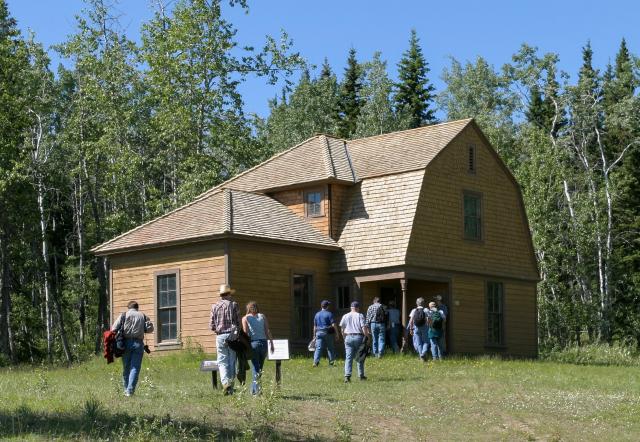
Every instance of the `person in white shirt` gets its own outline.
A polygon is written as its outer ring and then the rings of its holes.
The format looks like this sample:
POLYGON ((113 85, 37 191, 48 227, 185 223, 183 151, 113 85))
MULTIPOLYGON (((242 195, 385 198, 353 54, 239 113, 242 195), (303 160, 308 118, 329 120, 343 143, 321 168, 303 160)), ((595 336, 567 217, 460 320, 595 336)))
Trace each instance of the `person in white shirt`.
MULTIPOLYGON (((351 303, 351 311, 343 316, 340 322, 340 326, 344 338, 346 358, 345 363, 345 383, 350 382, 351 378, 353 361, 359 348, 363 344, 365 337, 369 337, 369 331, 364 316, 359 311, 359 302, 355 301, 351 303)), ((366 380, 364 369, 364 359, 360 362, 357 362, 358 375, 360 380, 366 380)))

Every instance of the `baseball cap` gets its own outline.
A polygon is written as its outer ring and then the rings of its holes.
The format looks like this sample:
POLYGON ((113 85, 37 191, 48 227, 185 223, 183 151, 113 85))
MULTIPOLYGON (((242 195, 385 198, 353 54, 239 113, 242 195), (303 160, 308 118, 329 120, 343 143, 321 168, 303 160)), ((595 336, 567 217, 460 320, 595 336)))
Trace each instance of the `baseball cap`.
POLYGON ((328 306, 332 303, 328 300, 323 300, 320 305, 321 305, 323 308, 328 306))
POLYGON ((359 308, 359 304, 360 305, 358 301, 354 301, 351 303, 351 307, 354 308, 359 308))

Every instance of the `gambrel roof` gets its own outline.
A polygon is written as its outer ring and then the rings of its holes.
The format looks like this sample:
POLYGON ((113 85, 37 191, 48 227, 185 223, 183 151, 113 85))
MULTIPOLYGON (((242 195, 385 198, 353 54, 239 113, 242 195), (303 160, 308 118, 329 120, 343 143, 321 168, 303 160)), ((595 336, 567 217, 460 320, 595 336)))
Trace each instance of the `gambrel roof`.
MULTIPOLYGON (((285 241, 310 247, 337 248, 338 243, 318 231, 283 205, 264 194, 269 192, 321 183, 335 183, 354 187, 355 203, 351 210, 354 217, 346 221, 338 242, 344 251, 336 267, 343 267, 358 259, 350 250, 366 228, 379 237, 380 245, 376 250, 361 250, 377 262, 396 262, 397 253, 392 250, 384 250, 383 244, 393 241, 407 242, 411 231, 411 224, 415 211, 415 206, 425 168, 472 120, 467 119, 348 141, 326 135, 317 135, 287 150, 207 191, 192 202, 121 235, 92 249, 94 253, 102 255, 216 238, 227 235, 277 241, 285 241), (367 222, 358 221, 365 212, 376 216, 367 222), (227 197, 238 204, 228 206, 227 197), (231 224, 227 224, 226 217, 231 217, 231 224)), ((394 251, 401 243, 394 242, 394 251)))

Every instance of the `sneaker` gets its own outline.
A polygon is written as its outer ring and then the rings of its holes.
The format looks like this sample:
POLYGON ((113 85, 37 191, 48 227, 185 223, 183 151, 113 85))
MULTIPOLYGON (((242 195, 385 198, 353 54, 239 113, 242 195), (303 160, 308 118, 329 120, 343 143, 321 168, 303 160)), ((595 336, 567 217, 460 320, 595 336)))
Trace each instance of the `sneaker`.
POLYGON ((344 383, 350 383, 351 381, 350 377, 349 376, 345 376, 344 383))
POLYGON ((319 363, 314 362, 313 365, 313 367, 318 367, 319 363))
POLYGON ((131 393, 127 390, 125 390, 124 395, 124 396, 129 397, 133 394, 131 393))
POLYGON ((233 388, 231 385, 227 385, 223 387, 223 395, 225 396, 232 395, 233 393, 233 388))
POLYGON ((363 381, 367 380, 367 377, 363 375, 358 377, 360 378, 359 379, 363 381))
POLYGON ((329 364, 331 366, 335 366, 335 361, 330 361, 329 364))

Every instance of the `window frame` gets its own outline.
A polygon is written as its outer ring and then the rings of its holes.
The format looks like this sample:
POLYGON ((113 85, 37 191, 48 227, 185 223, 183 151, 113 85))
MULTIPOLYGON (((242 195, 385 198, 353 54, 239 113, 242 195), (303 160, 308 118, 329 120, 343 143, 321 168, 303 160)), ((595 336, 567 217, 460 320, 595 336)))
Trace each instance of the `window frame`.
POLYGON ((344 310, 349 309, 352 297, 351 291, 351 286, 348 284, 344 284, 336 286, 336 308, 339 310, 344 310), (346 305, 341 304, 343 294, 345 289, 347 290, 347 298, 346 305))
POLYGON ((484 207, 483 194, 480 192, 468 190, 462 190, 462 236, 465 241, 475 242, 479 243, 483 243, 485 235, 484 222, 484 207), (467 236, 467 232, 465 227, 466 220, 465 201, 467 197, 477 198, 479 207, 478 211, 479 213, 477 216, 478 220, 479 230, 479 237, 473 237, 467 236))
POLYGON ((305 217, 310 218, 316 218, 325 216, 325 210, 324 206, 325 194, 324 189, 320 188, 316 188, 312 189, 308 189, 303 192, 303 197, 304 209, 305 217), (320 198, 319 205, 320 209, 319 213, 310 213, 309 208, 309 203, 307 199, 309 194, 315 194, 315 193, 319 194, 320 198))
POLYGON ((494 280, 485 282, 485 347, 502 349, 506 348, 505 333, 505 284, 501 281, 492 281, 494 280), (491 288, 495 286, 500 288, 498 295, 500 306, 499 312, 492 312, 489 308, 489 296, 495 296, 491 288), (490 315, 498 315, 499 333, 499 342, 495 342, 491 340, 492 334, 489 329, 491 324, 490 315))
POLYGON ((155 346, 157 350, 181 348, 181 299, 180 269, 176 268, 153 272, 153 297, 154 303, 155 325, 154 330, 155 346), (161 276, 166 276, 169 275, 174 275, 176 279, 176 338, 161 340, 160 337, 161 332, 160 315, 160 306, 158 288, 158 278, 161 276))
POLYGON ((316 271, 305 269, 292 269, 290 272, 291 319, 291 333, 292 341, 297 342, 306 342, 310 339, 312 339, 312 334, 314 307, 316 304, 316 291, 315 287, 316 271), (294 281, 296 276, 306 276, 310 278, 309 297, 308 312, 309 327, 301 336, 297 333, 298 313, 294 298, 295 294, 295 290, 294 281), (304 335, 308 333, 308 338, 304 335))

